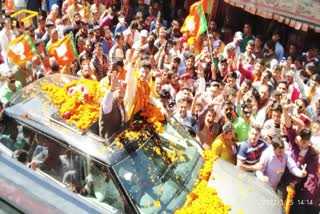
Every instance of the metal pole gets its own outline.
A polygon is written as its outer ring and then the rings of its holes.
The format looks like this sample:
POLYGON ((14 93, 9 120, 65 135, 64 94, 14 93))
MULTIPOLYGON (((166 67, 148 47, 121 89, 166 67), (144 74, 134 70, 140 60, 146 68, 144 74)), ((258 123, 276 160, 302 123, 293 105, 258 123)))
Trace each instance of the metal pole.
POLYGON ((209 36, 209 24, 211 16, 211 14, 213 9, 213 7, 208 15, 207 20, 207 27, 208 25, 207 29, 208 27, 207 32, 207 37, 209 45, 209 50, 212 62, 213 63, 214 63, 213 60, 213 53, 212 46, 209 36))

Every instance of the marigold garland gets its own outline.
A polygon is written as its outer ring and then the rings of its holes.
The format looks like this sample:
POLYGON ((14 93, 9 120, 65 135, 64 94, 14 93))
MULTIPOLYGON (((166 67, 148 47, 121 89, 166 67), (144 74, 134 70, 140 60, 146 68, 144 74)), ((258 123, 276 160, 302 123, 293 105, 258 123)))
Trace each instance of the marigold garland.
POLYGON ((183 207, 175 212, 175 214, 187 214, 202 213, 223 214, 227 214, 230 209, 230 205, 225 205, 221 199, 217 194, 217 191, 213 188, 207 186, 210 175, 215 161, 218 157, 214 155, 209 149, 204 152, 204 158, 205 160, 203 168, 199 172, 199 179, 195 183, 195 188, 188 194, 187 199, 183 207))
POLYGON ((162 133, 163 133, 163 123, 165 120, 165 118, 160 109, 154 105, 150 103, 150 99, 151 89, 148 83, 148 82, 140 80, 137 70, 136 72, 135 70, 134 74, 137 81, 137 86, 136 101, 133 112, 135 113, 140 110, 141 110, 141 116, 147 118, 148 123, 153 125, 157 132, 162 133))
POLYGON ((62 88, 53 84, 49 84, 45 83, 41 85, 41 89, 47 92, 53 103, 55 105, 58 107, 61 117, 69 124, 74 125, 81 130, 85 130, 94 122, 98 119, 100 110, 100 99, 102 95, 98 82, 85 79, 79 79, 66 84, 62 88))
POLYGON ((293 201, 293 199, 295 195, 295 190, 293 186, 289 185, 287 187, 287 195, 284 208, 285 209, 285 213, 288 214, 290 213, 290 209, 293 201))

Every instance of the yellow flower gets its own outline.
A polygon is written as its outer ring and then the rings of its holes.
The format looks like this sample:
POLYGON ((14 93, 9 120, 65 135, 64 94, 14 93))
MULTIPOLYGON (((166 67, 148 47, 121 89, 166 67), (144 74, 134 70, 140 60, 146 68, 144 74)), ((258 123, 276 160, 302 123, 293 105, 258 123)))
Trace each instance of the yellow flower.
POLYGON ((45 83, 41 85, 42 90, 47 92, 53 104, 56 105, 61 116, 68 124, 75 125, 78 129, 83 130, 87 129, 91 124, 97 120, 99 116, 100 106, 100 100, 103 95, 101 92, 98 82, 84 79, 79 79, 66 84, 62 88, 52 84, 45 83), (69 93, 72 87, 77 87, 82 86, 87 91, 81 91, 74 89, 73 93, 69 93))
POLYGON ((292 204, 292 201, 295 195, 295 188, 293 186, 289 185, 287 187, 287 195, 284 207, 285 211, 285 214, 289 214, 290 213, 290 209, 292 204))
POLYGON ((230 206, 224 204, 217 194, 217 191, 213 188, 207 186, 207 181, 210 177, 214 162, 217 158, 217 156, 214 156, 211 151, 204 151, 205 162, 202 168, 199 172, 199 176, 200 180, 196 180, 194 189, 188 194, 187 199, 183 207, 175 212, 175 214, 192 214, 196 213, 215 214, 225 214, 229 212, 230 206))
POLYGON ((162 207, 161 206, 161 205, 160 201, 156 200, 154 201, 153 202, 154 206, 158 208, 162 207))

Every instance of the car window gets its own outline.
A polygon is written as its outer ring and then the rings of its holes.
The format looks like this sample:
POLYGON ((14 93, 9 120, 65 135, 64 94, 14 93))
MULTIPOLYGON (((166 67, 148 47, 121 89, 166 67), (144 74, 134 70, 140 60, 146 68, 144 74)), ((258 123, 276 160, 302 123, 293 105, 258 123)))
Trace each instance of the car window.
POLYGON ((108 210, 116 208, 122 211, 124 210, 124 203, 120 193, 111 177, 107 167, 96 161, 69 148, 67 148, 62 144, 40 134, 36 134, 35 138, 35 142, 33 145, 34 151, 32 152, 32 161, 39 163, 39 168, 47 174, 65 185, 65 187, 74 192, 83 195, 86 199, 95 204, 108 210))
POLYGON ((81 182, 83 185, 79 193, 84 196, 90 201, 102 207, 106 208, 110 207, 108 205, 119 209, 123 214, 125 209, 124 206, 124 201, 121 194, 111 176, 109 171, 107 167, 93 160, 88 159, 82 162, 85 169, 84 171, 85 177, 81 182))
POLYGON ((25 150, 27 153, 27 160, 25 164, 34 169, 39 170, 61 184, 68 189, 84 196, 88 200, 97 205, 108 210, 115 210, 114 208, 124 211, 124 201, 120 193, 111 177, 107 167, 69 148, 64 144, 20 124, 11 119, 7 121, 0 137, 0 141, 5 147, 9 148, 12 152, 16 152, 19 150, 25 150))
POLYGON ((110 209, 111 206, 124 211, 124 204, 120 194, 108 171, 107 167, 71 149, 67 148, 62 144, 55 141, 45 136, 36 133, 32 147, 33 151, 31 151, 32 157, 32 161, 36 161, 36 162, 40 169, 65 185, 70 190, 86 197, 86 199, 106 209, 110 209))
POLYGON ((59 181, 62 182, 65 171, 65 167, 62 162, 60 158, 62 156, 68 151, 66 147, 52 139, 41 134, 35 132, 29 152, 29 162, 32 166, 32 168, 37 168, 59 181))
POLYGON ((12 151, 18 150, 20 149, 29 150, 32 142, 33 137, 33 133, 27 128, 18 123, 14 120, 7 118, 6 117, 5 121, 2 121, 1 126, 0 142, 12 151))

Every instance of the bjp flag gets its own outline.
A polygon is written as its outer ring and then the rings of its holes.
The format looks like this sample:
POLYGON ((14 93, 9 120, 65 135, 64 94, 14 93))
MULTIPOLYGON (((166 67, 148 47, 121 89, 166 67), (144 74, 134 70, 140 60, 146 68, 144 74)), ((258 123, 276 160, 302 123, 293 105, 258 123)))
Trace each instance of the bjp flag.
POLYGON ((48 55, 53 56, 54 56, 59 65, 63 65, 68 64, 72 62, 77 59, 78 56, 75 44, 73 38, 72 33, 69 33, 68 35, 56 42, 52 44, 48 47, 48 55))
POLYGON ((214 2, 215 4, 214 0, 202 0, 202 2, 204 13, 209 14, 211 14, 213 7, 214 2))
POLYGON ((83 19, 87 21, 87 23, 90 19, 90 6, 86 6, 88 7, 82 7, 79 11, 79 13, 82 18, 83 19))
POLYGON ((3 5, 5 8, 6 12, 10 11, 14 11, 15 7, 15 5, 14 0, 5 0, 3 4, 5 5, 3 5))
POLYGON ((206 18, 204 13, 202 1, 198 1, 190 6, 190 9, 189 14, 186 18, 183 25, 180 30, 183 33, 188 33, 188 35, 193 36, 198 36, 206 31, 207 31, 208 28, 206 18))
POLYGON ((33 58, 37 53, 37 51, 35 46, 28 34, 23 34, 10 42, 7 51, 7 56, 12 63, 16 65, 20 65, 25 63, 33 58))

